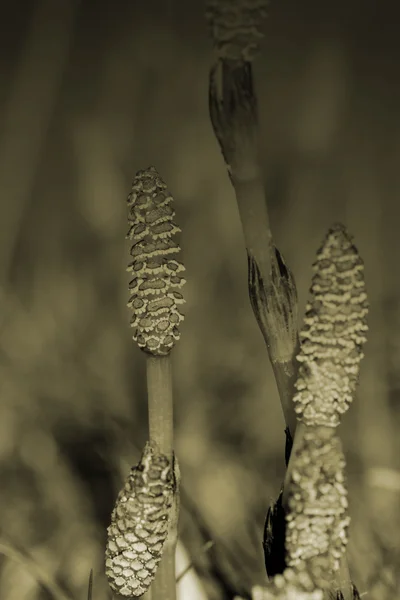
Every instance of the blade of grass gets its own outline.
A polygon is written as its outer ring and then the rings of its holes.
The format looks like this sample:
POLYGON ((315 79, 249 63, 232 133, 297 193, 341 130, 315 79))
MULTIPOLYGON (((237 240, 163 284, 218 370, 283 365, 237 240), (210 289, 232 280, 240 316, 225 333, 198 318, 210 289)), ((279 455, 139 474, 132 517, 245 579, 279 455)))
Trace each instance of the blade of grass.
POLYGON ((41 0, 36 7, 26 40, 5 107, 4 128, 0 146, 0 192, 3 199, 0 220, 0 288, 6 285, 21 222, 25 208, 30 196, 36 173, 43 150, 50 121, 66 64, 73 31, 75 14, 79 5, 79 0, 62 0, 56 4, 51 0, 41 0))
POLYGON ((72 600, 71 598, 47 573, 26 551, 19 549, 14 545, 11 545, 4 541, 0 540, 0 553, 12 560, 17 562, 25 568, 41 586, 47 590, 55 600, 72 600))

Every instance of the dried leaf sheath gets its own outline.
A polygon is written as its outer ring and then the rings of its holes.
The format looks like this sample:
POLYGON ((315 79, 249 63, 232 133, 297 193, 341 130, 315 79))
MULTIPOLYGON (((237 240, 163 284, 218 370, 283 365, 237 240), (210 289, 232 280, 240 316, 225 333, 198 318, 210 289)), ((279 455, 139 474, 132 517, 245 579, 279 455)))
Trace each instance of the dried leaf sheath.
POLYGON ((125 597, 136 597, 141 595, 147 590, 155 576, 157 566, 161 558, 164 544, 167 538, 175 490, 174 467, 166 456, 158 452, 154 445, 148 442, 145 447, 139 464, 131 470, 124 487, 119 494, 112 514, 108 534, 106 550, 106 573, 111 590, 125 597))
POLYGON ((180 337, 179 325, 184 319, 179 307, 185 302, 180 290, 186 281, 181 275, 184 270, 183 264, 172 257, 181 251, 175 237, 180 230, 174 221, 175 212, 172 207, 172 197, 154 166, 138 172, 133 182, 132 189, 128 199, 130 229, 127 236, 133 243, 131 250, 132 261, 127 269, 135 275, 129 285, 131 295, 128 305, 133 311, 131 325, 134 329, 133 337, 141 349, 150 354, 157 356, 166 356, 180 337))
POLYGON ((250 300, 254 314, 267 346, 270 360, 273 368, 289 436, 293 436, 296 425, 296 418, 293 407, 294 384, 297 376, 297 363, 295 357, 299 347, 299 342, 297 330, 297 291, 294 278, 278 249, 273 246, 270 277, 268 281, 264 281, 256 260, 248 253, 248 287, 250 300))
POLYGON ((229 60, 221 60, 211 69, 209 81, 209 109, 211 122, 222 152, 236 196, 248 257, 249 291, 253 309, 259 325, 266 340, 278 387, 287 427, 293 436, 296 424, 296 418, 292 401, 294 390, 294 381, 297 374, 297 362, 295 358, 298 348, 296 290, 293 278, 273 243, 265 194, 259 138, 257 99, 254 87, 252 65, 247 62, 237 62, 229 60))
POLYGON ((294 278, 278 249, 274 246, 273 250, 270 281, 266 284, 263 280, 260 271, 254 258, 248 254, 248 280, 249 296, 255 317, 270 352, 272 362, 290 362, 297 345, 297 291, 294 278))

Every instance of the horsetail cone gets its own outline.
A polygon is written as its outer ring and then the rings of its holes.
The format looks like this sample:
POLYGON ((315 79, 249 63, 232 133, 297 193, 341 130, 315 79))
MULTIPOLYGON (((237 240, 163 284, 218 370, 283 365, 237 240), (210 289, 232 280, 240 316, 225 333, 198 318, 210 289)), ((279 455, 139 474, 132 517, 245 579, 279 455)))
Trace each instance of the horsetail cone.
POLYGON ((131 225, 126 237, 134 242, 130 251, 132 259, 127 270, 133 273, 134 277, 129 285, 131 296, 127 305, 133 310, 131 325, 134 329, 133 338, 142 350, 155 356, 167 356, 180 336, 180 323, 185 319, 179 308, 185 301, 180 291, 185 282, 182 274, 185 266, 172 256, 180 253, 180 247, 176 241, 176 234, 181 231, 174 221, 175 213, 172 206, 173 198, 154 166, 149 168, 138 172, 133 182, 132 190, 128 197, 128 219, 131 225))
POLYGON ((333 573, 339 569, 340 560, 345 551, 347 543, 347 531, 349 523, 347 512, 347 492, 344 480, 345 460, 339 439, 332 428, 310 427, 304 434, 292 458, 292 470, 288 485, 288 497, 286 519, 286 535, 285 540, 287 564, 295 569, 307 569, 316 586, 323 588, 328 586, 333 573))
POLYGON ((161 558, 164 544, 168 536, 169 524, 171 517, 176 486, 173 466, 167 457, 159 452, 155 445, 147 442, 138 465, 132 468, 124 487, 119 494, 111 518, 111 523, 107 530, 108 534, 105 557, 106 573, 111 589, 122 597, 137 597, 145 593, 155 576, 157 566, 161 558))
MULTIPOLYGON (((316 589, 314 584, 311 578, 306 571, 301 571, 290 568, 286 568, 282 574, 277 575, 268 583, 267 587, 255 586, 252 589, 252 593, 251 600, 323 600, 323 593, 321 589, 316 589)), ((234 600, 243 600, 239 598, 234 600)))
POLYGON ((343 225, 337 224, 330 229, 317 255, 317 259, 313 266, 314 273, 305 315, 303 328, 300 333, 301 349, 297 357, 300 364, 296 386, 297 391, 293 399, 298 418, 308 425, 318 425, 336 427, 340 421, 340 417, 348 408, 353 398, 358 378, 360 362, 363 356, 362 348, 366 340, 368 304, 364 278, 364 265, 352 240, 343 225))
POLYGON ((268 0, 207 0, 206 7, 206 16, 214 43, 218 58, 226 59, 239 62, 243 61, 252 62, 259 49, 260 40, 264 37, 261 31, 261 24, 267 13, 268 0))

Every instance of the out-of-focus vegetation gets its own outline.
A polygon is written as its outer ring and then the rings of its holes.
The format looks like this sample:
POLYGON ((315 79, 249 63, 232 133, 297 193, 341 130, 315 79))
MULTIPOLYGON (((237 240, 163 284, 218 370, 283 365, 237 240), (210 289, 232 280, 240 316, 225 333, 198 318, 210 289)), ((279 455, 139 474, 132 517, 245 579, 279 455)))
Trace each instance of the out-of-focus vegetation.
MULTIPOLYGON (((236 573, 227 567, 236 561, 243 567, 236 576, 255 584, 263 581, 262 528, 269 501, 277 496, 284 471, 284 425, 268 357, 248 301, 245 251, 235 200, 208 118, 207 92, 211 47, 206 35, 200 0, 189 2, 104 3, 40 0, 3 6, 0 33, 0 542, 25 551, 71 598, 85 598, 90 568, 94 570, 94 600, 110 597, 102 566, 106 528, 119 485, 147 439, 144 359, 130 338, 127 283, 126 200, 135 171, 154 163, 174 195, 183 231, 181 241, 187 273, 185 319, 181 342, 174 352, 176 435, 184 492, 182 538, 196 565, 207 570, 213 554, 201 552, 208 537, 200 531, 191 506, 195 505, 218 547, 222 540, 228 551, 222 561, 231 577, 236 573)), ((262 55, 255 65, 262 123, 265 180, 273 230, 279 247, 296 278, 302 315, 316 247, 332 222, 342 220, 353 234, 363 260, 370 301, 369 334, 357 398, 341 428, 348 464, 351 524, 350 563, 359 590, 373 600, 399 597, 400 547, 399 486, 400 457, 400 306, 399 243, 400 143, 400 42, 392 3, 368 0, 360 10, 356 1, 331 4, 291 0, 271 3, 262 55)), ((0 556, 0 597, 6 600, 50 598, 24 562, 0 556)), ((208 575, 208 597, 216 597, 218 586, 208 575)))

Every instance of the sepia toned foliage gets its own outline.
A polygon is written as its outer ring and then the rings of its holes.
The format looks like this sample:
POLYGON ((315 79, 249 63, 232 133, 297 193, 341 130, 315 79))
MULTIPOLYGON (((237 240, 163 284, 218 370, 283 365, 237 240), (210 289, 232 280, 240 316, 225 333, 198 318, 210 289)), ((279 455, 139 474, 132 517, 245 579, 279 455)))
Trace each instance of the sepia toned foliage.
MULTIPOLYGON (((0 28, 3 50, 0 57, 1 235, 0 403, 1 521, 0 597, 10 600, 86 599, 89 574, 93 568, 92 600, 110 600, 110 590, 104 571, 105 533, 120 486, 147 439, 143 357, 131 341, 126 324, 126 282, 123 240, 126 224, 126 195, 136 169, 155 163, 174 192, 187 270, 185 334, 174 350, 175 434, 187 495, 180 531, 190 562, 177 561, 177 575, 188 569, 177 585, 178 598, 221 600, 267 593, 261 535, 266 510, 279 492, 284 472, 284 427, 276 384, 246 295, 246 257, 240 220, 220 153, 210 128, 204 86, 210 59, 202 3, 148 3, 122 3, 115 12, 100 3, 64 3, 62 10, 49 0, 4 4, 0 28), (198 575, 188 597, 186 584, 198 575)), ((266 186, 274 240, 296 279, 300 316, 306 299, 315 248, 331 223, 341 220, 354 232, 365 267, 370 306, 368 339, 356 398, 339 427, 346 458, 351 529, 347 548, 350 568, 362 596, 374 600, 397 600, 399 588, 398 455, 399 399, 394 348, 398 343, 399 284, 396 275, 398 251, 398 110, 400 99, 395 68, 400 51, 395 14, 389 2, 381 9, 368 2, 361 13, 352 1, 334 4, 270 3, 264 41, 256 65, 260 112, 261 174, 266 186)))

